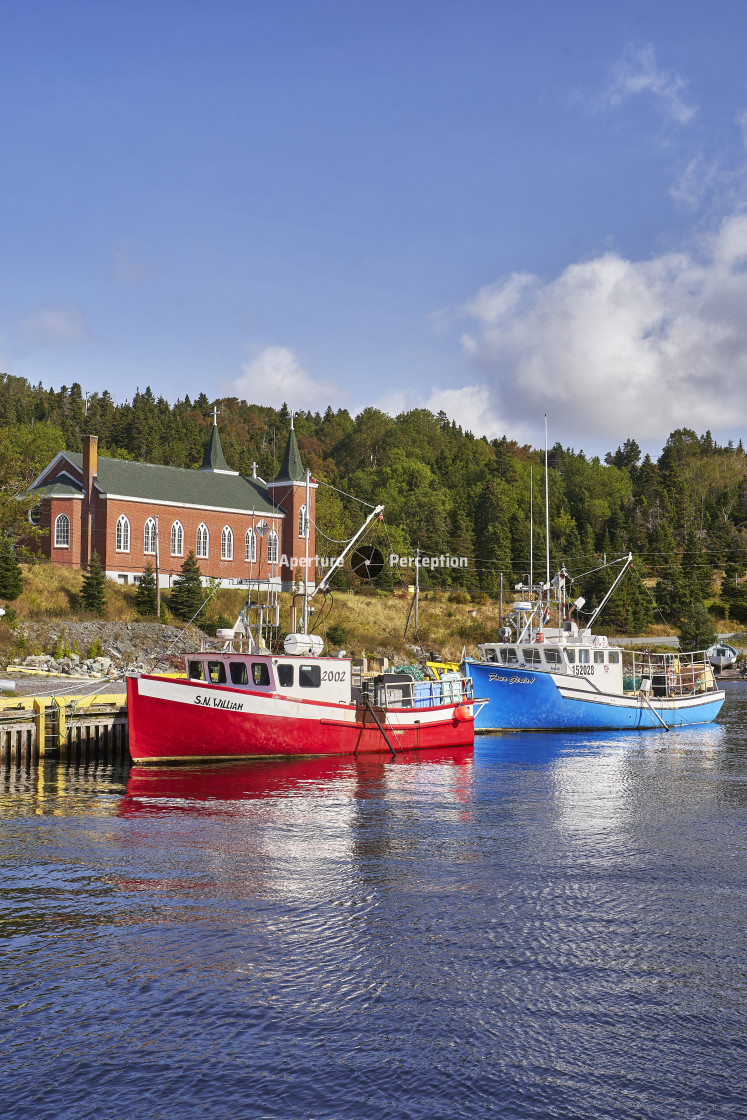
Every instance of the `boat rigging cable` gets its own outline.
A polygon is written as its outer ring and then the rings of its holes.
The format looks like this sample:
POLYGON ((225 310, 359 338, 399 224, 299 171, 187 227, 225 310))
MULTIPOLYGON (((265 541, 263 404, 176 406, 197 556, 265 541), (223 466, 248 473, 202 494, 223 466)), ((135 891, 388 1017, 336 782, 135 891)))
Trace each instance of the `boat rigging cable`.
POLYGON ((670 636, 675 636, 664 615, 651 593, 650 589, 646 585, 639 573, 633 568, 633 572, 637 575, 642 586, 651 600, 655 611, 659 616, 669 632, 670 636))
POLYGON ((331 484, 320 479, 315 476, 314 479, 317 485, 326 487, 338 493, 372 509, 375 508, 373 504, 359 498, 334 486, 331 484))
POLYGON ((338 540, 330 536, 320 529, 315 520, 311 517, 309 517, 309 521, 314 526, 315 532, 331 543, 343 546, 349 544, 353 537, 342 540, 338 540))
POLYGON ((164 654, 159 659, 152 668, 151 672, 155 672, 155 670, 170 653, 183 637, 186 632, 188 627, 193 623, 220 588, 220 583, 217 583, 212 589, 209 596, 203 602, 188 622, 186 622, 182 630, 169 646, 164 654))

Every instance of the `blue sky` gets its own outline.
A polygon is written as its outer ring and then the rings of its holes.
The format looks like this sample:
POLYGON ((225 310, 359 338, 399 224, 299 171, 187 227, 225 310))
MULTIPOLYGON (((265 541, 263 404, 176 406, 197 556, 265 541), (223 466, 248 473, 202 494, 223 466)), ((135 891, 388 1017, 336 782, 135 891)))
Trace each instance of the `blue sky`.
POLYGON ((3 65, 0 71, 0 370, 57 386, 78 380, 86 390, 109 388, 121 400, 147 384, 168 398, 231 393, 255 402, 300 407, 439 407, 476 432, 539 441, 546 410, 553 438, 590 450, 606 450, 632 434, 654 449, 681 424, 739 439, 747 416, 747 69, 744 65, 747 8, 735 3, 547 3, 331 2, 96 3, 3 4, 3 65))

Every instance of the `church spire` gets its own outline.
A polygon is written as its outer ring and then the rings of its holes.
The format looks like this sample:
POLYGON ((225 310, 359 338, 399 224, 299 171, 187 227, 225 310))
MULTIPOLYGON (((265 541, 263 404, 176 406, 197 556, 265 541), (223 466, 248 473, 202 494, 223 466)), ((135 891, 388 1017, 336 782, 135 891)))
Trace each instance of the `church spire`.
POLYGON ((217 425, 217 407, 214 405, 213 426, 208 444, 206 448, 202 464, 199 470, 234 475, 238 473, 230 468, 225 459, 217 425))
POLYGON ((293 424, 293 413, 291 413, 291 426, 283 460, 279 472, 274 481, 279 482, 298 482, 304 479, 304 470, 293 424))

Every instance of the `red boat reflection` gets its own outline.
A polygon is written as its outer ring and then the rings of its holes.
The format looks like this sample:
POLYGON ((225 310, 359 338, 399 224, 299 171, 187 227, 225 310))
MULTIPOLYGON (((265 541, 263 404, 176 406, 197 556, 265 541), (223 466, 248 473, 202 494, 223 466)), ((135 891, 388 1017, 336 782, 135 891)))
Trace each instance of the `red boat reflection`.
MULTIPOLYGON (((321 757, 300 759, 287 758, 251 760, 211 765, 158 767, 134 765, 130 771, 120 812, 125 815, 144 812, 191 811, 200 807, 209 809, 211 804, 285 796, 341 794, 340 782, 349 787, 349 796, 366 799, 382 786, 399 785, 400 779, 412 775, 427 776, 428 768, 436 765, 462 768, 473 764, 474 750, 470 747, 409 753, 385 761, 378 755, 321 757)), ((454 785, 460 789, 464 783, 464 776, 454 773, 454 785)))

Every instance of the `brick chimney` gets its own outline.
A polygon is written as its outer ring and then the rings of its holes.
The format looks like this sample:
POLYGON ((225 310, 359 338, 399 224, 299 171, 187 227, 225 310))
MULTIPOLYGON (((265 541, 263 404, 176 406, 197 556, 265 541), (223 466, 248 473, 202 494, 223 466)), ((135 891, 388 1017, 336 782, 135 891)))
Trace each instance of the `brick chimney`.
POLYGON ((94 501, 93 486, 97 473, 98 447, 98 437, 93 435, 86 435, 83 439, 83 485, 84 493, 83 500, 81 534, 81 566, 87 567, 94 549, 93 542, 93 505, 94 501))

